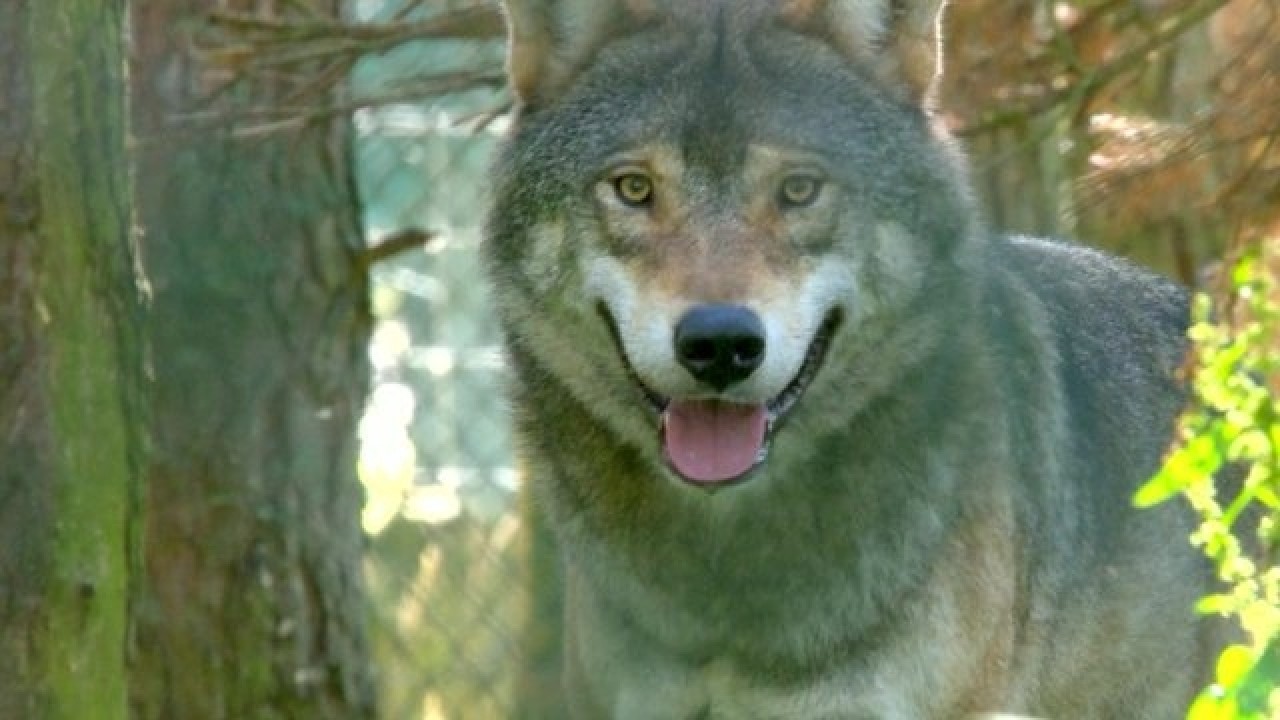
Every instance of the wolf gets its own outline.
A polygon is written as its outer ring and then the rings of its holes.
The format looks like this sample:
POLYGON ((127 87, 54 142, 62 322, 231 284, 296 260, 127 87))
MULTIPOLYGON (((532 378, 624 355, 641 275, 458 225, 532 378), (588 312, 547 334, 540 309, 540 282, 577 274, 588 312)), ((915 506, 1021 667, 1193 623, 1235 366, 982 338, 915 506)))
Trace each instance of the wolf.
POLYGON ((962 155, 935 110, 943 4, 937 0, 508 0, 509 74, 518 110, 492 171, 492 208, 481 249, 512 371, 510 391, 519 449, 533 495, 554 532, 564 569, 564 684, 571 717, 620 719, 767 718, 947 719, 1009 713, 1062 720, 1173 720, 1205 683, 1212 638, 1191 612, 1212 574, 1186 541, 1193 519, 1177 504, 1135 512, 1131 495, 1158 467, 1184 397, 1177 374, 1186 350, 1187 297, 1177 285, 1081 245, 992 233, 984 224, 962 155))

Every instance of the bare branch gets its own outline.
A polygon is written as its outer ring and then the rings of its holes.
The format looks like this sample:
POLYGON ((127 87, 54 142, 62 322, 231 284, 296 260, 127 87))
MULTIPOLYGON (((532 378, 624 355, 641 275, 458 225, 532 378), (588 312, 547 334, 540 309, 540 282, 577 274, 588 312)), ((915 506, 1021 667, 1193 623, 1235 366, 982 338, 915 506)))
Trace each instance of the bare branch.
POLYGON ((408 251, 426 246, 436 237, 435 233, 415 228, 408 228, 392 234, 379 243, 365 249, 357 258, 357 262, 362 273, 367 273, 372 266, 408 251))
POLYGON ((422 3, 409 3, 390 21, 374 23, 349 23, 312 12, 272 17, 220 10, 207 15, 208 24, 200 44, 209 63, 227 70, 228 79, 219 85, 225 89, 253 82, 284 82, 294 87, 282 93, 289 101, 266 108, 237 111, 232 118, 217 112, 191 114, 177 119, 182 124, 234 124, 237 136, 257 136, 295 129, 315 121, 369 107, 405 102, 417 102, 477 88, 501 88, 506 81, 494 53, 492 65, 409 79, 387 93, 335 104, 332 99, 337 88, 361 58, 388 52, 406 43, 424 40, 456 40, 486 43, 504 37, 504 21, 496 3, 486 2, 434 14, 424 19, 406 20, 408 13, 422 3))
POLYGON ((334 41, 347 46, 358 46, 367 50, 386 49, 408 41, 426 39, 498 40, 504 38, 504 26, 501 12, 495 4, 487 3, 474 5, 442 13, 421 21, 396 21, 381 23, 345 23, 338 20, 318 19, 305 20, 263 17, 226 11, 214 11, 206 17, 212 26, 243 36, 252 38, 259 43, 292 43, 322 41, 334 41))

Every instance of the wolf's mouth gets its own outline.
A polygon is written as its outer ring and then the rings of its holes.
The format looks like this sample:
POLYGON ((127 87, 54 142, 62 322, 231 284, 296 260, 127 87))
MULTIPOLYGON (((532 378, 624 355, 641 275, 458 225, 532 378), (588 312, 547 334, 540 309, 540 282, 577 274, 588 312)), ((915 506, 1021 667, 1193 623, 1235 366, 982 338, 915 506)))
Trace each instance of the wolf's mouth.
POLYGON ((767 457, 772 437, 782 425, 821 368, 831 341, 841 321, 839 309, 832 309, 811 342, 801 367, 788 385, 776 396, 764 404, 750 405, 734 402, 719 396, 674 399, 665 397, 646 385, 630 363, 616 323, 604 303, 599 303, 596 308, 609 330, 628 375, 644 397, 658 423, 662 443, 668 464, 674 472, 687 482, 709 489, 728 486, 746 479, 767 457))

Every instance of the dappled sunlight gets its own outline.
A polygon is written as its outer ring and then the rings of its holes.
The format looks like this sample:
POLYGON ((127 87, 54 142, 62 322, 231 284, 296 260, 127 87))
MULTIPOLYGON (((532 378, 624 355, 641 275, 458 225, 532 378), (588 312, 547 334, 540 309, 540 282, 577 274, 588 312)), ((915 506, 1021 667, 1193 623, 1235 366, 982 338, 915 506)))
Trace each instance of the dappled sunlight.
POLYGON ((378 535, 401 509, 412 489, 416 462, 416 450, 407 430, 412 419, 415 401, 412 389, 400 383, 384 383, 375 389, 360 425, 359 477, 366 491, 366 500, 362 515, 362 525, 366 534, 378 535))
POLYGON ((405 519, 432 524, 441 524, 457 518, 462 510, 462 504, 458 494, 458 485, 454 483, 437 483, 435 484, 415 487, 407 499, 403 512, 405 519))
MULTIPOLYGON (((371 646, 377 666, 382 717, 398 720, 511 717, 517 676, 515 646, 524 596, 515 504, 517 486, 502 384, 504 369, 497 330, 481 276, 477 249, 484 210, 483 170, 488 166, 494 135, 459 126, 463 118, 492 106, 493 94, 487 92, 436 102, 397 102, 356 112, 358 179, 365 202, 368 243, 373 246, 408 229, 419 229, 429 240, 376 264, 371 275, 370 302, 377 323, 368 350, 374 381, 360 429, 360 476, 366 495, 362 524, 368 537, 365 567, 371 614, 371 646)), ((422 68, 436 73, 474 58, 462 45, 436 44, 411 46, 362 63, 355 73, 357 87, 367 92, 386 91, 385 82, 422 68)), ((380 17, 398 3, 362 2, 361 17, 380 17)), ((500 60, 499 46, 479 51, 500 60)))

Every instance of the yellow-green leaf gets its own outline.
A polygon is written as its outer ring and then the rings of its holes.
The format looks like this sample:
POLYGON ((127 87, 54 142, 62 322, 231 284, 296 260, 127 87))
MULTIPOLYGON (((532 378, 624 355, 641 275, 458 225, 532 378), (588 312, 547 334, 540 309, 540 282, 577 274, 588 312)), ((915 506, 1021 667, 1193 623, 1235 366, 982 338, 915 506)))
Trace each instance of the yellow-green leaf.
POLYGON ((1235 720, 1236 710, 1235 703, 1229 699, 1216 696, 1210 691, 1202 692, 1192 705, 1187 716, 1187 720, 1235 720))
POLYGON ((1213 594, 1204 597, 1199 600, 1195 607, 1196 612, 1203 615, 1227 615, 1233 612, 1235 608, 1235 600, 1234 596, 1227 594, 1213 594))
POLYGON ((1216 682, 1227 689, 1236 685, 1254 665, 1255 659, 1254 654, 1249 647, 1237 644, 1229 646, 1223 650, 1218 659, 1216 667, 1216 682))

